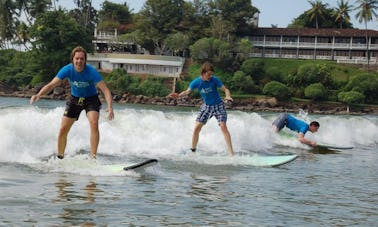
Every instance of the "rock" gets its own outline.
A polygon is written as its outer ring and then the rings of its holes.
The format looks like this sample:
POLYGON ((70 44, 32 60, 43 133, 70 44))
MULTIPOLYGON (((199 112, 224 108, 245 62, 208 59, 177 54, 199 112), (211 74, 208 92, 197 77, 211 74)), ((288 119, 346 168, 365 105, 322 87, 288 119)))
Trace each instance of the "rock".
POLYGON ((53 94, 55 96, 60 96, 64 94, 65 94, 65 89, 62 87, 56 87, 55 89, 54 87, 53 94))

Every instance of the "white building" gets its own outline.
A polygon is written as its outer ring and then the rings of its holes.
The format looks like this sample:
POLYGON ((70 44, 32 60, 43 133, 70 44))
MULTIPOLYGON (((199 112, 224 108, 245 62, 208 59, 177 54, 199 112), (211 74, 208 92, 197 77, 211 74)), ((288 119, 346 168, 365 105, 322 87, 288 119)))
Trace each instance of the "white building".
POLYGON ((87 64, 88 63, 92 65, 99 70, 106 71, 111 71, 115 69, 123 68, 130 74, 155 75, 153 76, 167 77, 178 78, 182 72, 185 61, 185 58, 174 56, 145 55, 137 54, 110 53, 96 53, 94 54, 88 54, 87 64))

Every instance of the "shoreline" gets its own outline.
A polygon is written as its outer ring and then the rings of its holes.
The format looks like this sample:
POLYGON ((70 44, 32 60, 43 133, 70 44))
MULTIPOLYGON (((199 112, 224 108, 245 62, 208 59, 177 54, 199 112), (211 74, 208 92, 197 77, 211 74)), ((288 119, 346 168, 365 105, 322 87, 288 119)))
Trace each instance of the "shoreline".
MULTIPOLYGON (((330 103, 297 101, 293 102, 279 102, 273 97, 265 97, 263 98, 234 98, 234 102, 230 103, 226 103, 226 108, 230 110, 237 110, 251 112, 289 112, 296 113, 301 109, 309 113, 316 114, 343 115, 378 115, 378 106, 368 105, 350 107, 348 113, 347 106, 341 103, 330 103)), ((202 99, 194 99, 190 97, 185 97, 177 99, 173 99, 168 97, 151 97, 140 95, 134 95, 127 93, 120 95, 113 95, 113 102, 120 104, 139 104, 163 106, 194 107, 199 107, 202 103, 202 99)), ((13 91, 0 89, 0 96, 5 97, 11 97, 28 98, 37 93, 38 88, 33 88, 20 91, 13 91)), ((64 88, 58 87, 58 89, 54 89, 50 94, 40 97, 44 99, 59 100, 66 100, 69 96, 64 88)), ((100 98, 104 104, 104 99, 101 93, 100 98)))

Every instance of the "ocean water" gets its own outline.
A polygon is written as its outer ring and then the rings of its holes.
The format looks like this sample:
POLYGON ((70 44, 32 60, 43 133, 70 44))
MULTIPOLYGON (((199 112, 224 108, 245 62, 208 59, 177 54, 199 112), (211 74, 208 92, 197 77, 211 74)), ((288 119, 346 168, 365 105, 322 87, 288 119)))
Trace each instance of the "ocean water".
POLYGON ((350 150, 317 152, 298 142, 289 130, 284 135, 271 133, 271 123, 278 113, 229 111, 228 127, 232 136, 236 158, 228 158, 224 139, 215 119, 211 119, 201 132, 198 153, 215 158, 210 162, 204 162, 199 158, 188 154, 197 109, 132 105, 115 105, 115 120, 107 121, 105 110, 101 110, 100 125, 101 137, 97 161, 89 160, 89 128, 84 112, 70 130, 65 160, 55 160, 52 156, 56 151, 56 140, 64 107, 64 101, 41 100, 34 105, 29 105, 29 99, 0 97, 0 226, 377 226, 378 218, 378 116, 357 116, 311 115, 299 110, 295 115, 308 121, 317 120, 322 124, 318 133, 307 133, 306 136, 319 142, 354 147, 350 150), (251 166, 243 162, 242 158, 259 154, 277 154, 297 153, 300 157, 290 163, 273 168, 251 166), (93 166, 109 164, 125 164, 138 162, 150 158, 157 158, 159 163, 140 172, 107 172, 93 166))

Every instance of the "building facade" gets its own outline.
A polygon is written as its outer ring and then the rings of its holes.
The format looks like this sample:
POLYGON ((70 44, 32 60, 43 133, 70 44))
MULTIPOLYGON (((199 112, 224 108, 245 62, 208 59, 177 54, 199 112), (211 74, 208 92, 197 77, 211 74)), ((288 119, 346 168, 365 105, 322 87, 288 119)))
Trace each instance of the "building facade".
POLYGON ((319 29, 303 28, 299 29, 289 28, 256 28, 252 30, 251 34, 248 38, 252 43, 254 48, 251 57, 306 59, 334 60, 340 63, 367 64, 369 58, 369 63, 377 63, 378 55, 378 31, 372 30, 348 29, 319 29))
POLYGON ((105 71, 109 72, 115 69, 123 68, 130 74, 153 75, 153 76, 177 78, 181 75, 185 61, 185 58, 174 56, 151 55, 134 43, 127 42, 119 39, 117 29, 105 31, 95 28, 94 40, 92 42, 95 52, 91 54, 88 54, 87 62, 101 71, 105 71))
POLYGON ((87 63, 92 65, 96 68, 101 71, 105 71, 109 72, 115 69, 123 68, 130 74, 135 74, 150 75, 162 77, 169 77, 176 78, 180 77, 185 62, 185 58, 173 56, 147 55, 136 54, 114 53, 95 53, 93 54, 88 54, 87 63))

